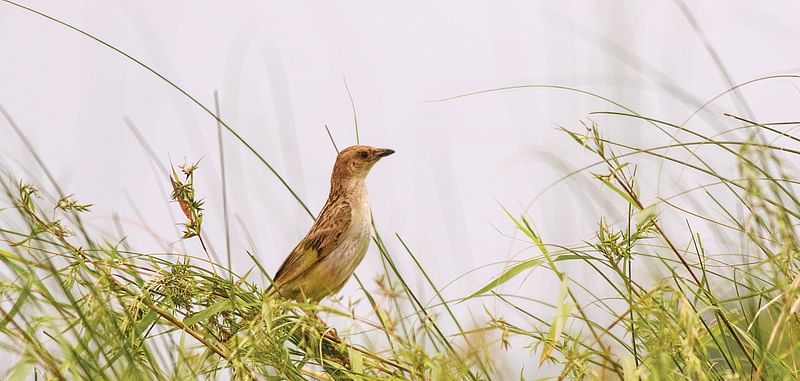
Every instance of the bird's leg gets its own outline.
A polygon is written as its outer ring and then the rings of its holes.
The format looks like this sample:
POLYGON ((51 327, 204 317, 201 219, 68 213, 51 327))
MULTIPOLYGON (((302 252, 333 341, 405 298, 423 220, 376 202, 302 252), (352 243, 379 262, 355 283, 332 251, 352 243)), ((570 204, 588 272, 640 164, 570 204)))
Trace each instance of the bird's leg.
POLYGON ((323 337, 327 338, 333 341, 338 343, 340 341, 337 333, 335 328, 331 326, 328 326, 320 317, 316 311, 311 313, 313 318, 316 320, 320 327, 324 329, 323 333, 323 337))

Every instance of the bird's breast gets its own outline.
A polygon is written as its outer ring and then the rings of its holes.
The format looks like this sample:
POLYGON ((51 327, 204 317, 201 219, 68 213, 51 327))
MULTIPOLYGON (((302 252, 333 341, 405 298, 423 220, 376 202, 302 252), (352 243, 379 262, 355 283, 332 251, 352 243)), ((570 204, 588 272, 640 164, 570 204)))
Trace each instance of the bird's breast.
POLYGON ((321 265, 321 271, 328 275, 329 285, 336 290, 342 286, 353 273, 365 256, 371 237, 371 218, 369 206, 365 199, 357 202, 351 203, 351 222, 340 245, 335 249, 330 254, 321 265))

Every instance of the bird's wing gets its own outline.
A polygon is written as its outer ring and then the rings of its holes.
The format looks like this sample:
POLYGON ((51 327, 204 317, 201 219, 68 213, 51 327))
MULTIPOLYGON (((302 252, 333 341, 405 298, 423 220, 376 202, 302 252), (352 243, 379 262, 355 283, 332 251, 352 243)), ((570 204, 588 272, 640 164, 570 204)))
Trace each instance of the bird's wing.
POLYGON ((350 205, 343 200, 326 206, 307 235, 292 251, 281 266, 274 278, 275 284, 280 287, 296 279, 306 273, 341 244, 345 234, 348 230, 352 219, 350 205))

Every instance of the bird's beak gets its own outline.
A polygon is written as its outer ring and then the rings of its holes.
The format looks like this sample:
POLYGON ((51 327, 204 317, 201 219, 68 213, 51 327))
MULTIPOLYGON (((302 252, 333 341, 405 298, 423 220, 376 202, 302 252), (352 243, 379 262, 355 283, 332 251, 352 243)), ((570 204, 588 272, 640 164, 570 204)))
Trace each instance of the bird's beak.
POLYGON ((377 156, 382 158, 393 154, 395 151, 391 149, 389 149, 383 148, 385 149, 378 149, 377 152, 377 156))

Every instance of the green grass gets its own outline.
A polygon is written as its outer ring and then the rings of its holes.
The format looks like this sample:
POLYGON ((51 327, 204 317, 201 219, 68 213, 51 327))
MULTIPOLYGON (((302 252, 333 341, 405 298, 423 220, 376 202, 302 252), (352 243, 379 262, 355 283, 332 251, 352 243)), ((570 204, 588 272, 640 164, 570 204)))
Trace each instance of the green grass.
MULTIPOLYGON (((37 187, 11 173, 1 173, 0 250, 0 349, 15 355, 14 364, 0 376, 5 380, 38 379, 182 380, 186 379, 395 380, 500 380, 541 369, 541 378, 604 380, 724 380, 751 379, 792 380, 800 378, 800 319, 800 274, 798 270, 800 201, 795 192, 798 138, 792 134, 796 121, 760 123, 732 115, 716 115, 714 121, 730 128, 714 137, 686 127, 688 121, 673 122, 647 117, 609 99, 584 90, 555 85, 525 85, 466 94, 458 97, 520 89, 568 91, 608 102, 617 111, 592 113, 607 129, 621 122, 660 132, 667 142, 646 147, 606 138, 591 118, 563 134, 576 143, 575 154, 587 150, 596 161, 563 177, 586 176, 612 197, 607 209, 619 211, 597 219, 595 236, 564 243, 550 242, 524 210, 505 209, 509 220, 530 248, 525 259, 509 262, 494 278, 455 300, 447 300, 400 235, 394 235, 404 251, 390 252, 377 225, 373 245, 380 254, 383 273, 374 284, 356 278, 370 313, 356 314, 353 309, 301 303, 267 297, 264 292, 271 274, 251 253, 232 253, 227 241, 224 263, 205 252, 140 253, 83 225, 82 218, 92 207, 66 195, 55 182, 37 187), (559 283, 559 291, 546 301, 504 291, 506 283, 520 280, 534 271, 559 283), (478 326, 454 313, 459 302, 479 306, 498 304, 508 313, 504 317, 485 307, 478 326), (503 350, 528 355, 524 369, 507 369, 495 352, 503 350), (661 194, 659 183, 679 174, 694 175, 691 187, 678 183, 674 194, 661 194), (230 256, 248 256, 253 264, 246 274, 231 273, 230 256), (408 284, 420 276, 434 298, 425 302, 408 284), (321 315, 357 328, 332 335, 332 327, 317 319, 321 315), (400 272, 397 260, 415 264, 414 275, 400 272)), ((205 250, 202 201, 197 198, 193 178, 204 174, 191 164, 172 170, 172 196, 184 217, 183 239, 199 240, 205 250)), ((312 213, 279 173, 216 113, 174 83, 127 53, 80 29, 29 8, 17 6, 89 37, 157 76, 209 114, 223 130, 253 153, 308 213, 312 213)), ((787 75, 761 78, 735 85, 699 108, 690 118, 716 99, 751 83, 798 77, 787 75)), ((593 187, 585 197, 599 197, 593 187)))
MULTIPOLYGON (((267 297, 263 289, 234 274, 221 275, 228 270, 205 259, 176 253, 162 254, 125 252, 115 243, 101 243, 71 233, 69 225, 75 223, 77 214, 86 212, 90 208, 66 197, 44 207, 41 203, 47 199, 32 185, 21 183, 14 187, 5 182, 5 194, 13 203, 19 228, 4 226, 0 257, 6 270, 1 283, 3 304, 0 308, 0 333, 4 350, 20 354, 19 362, 9 371, 8 380, 37 374, 57 379, 215 379, 227 374, 239 379, 249 379, 256 375, 276 375, 289 379, 327 379, 418 378, 436 372, 469 377, 471 364, 458 353, 425 353, 414 342, 427 334, 442 344, 448 341, 439 332, 433 333, 436 323, 432 321, 417 332, 407 334, 344 311, 267 297), (394 349, 387 355, 351 345, 345 340, 329 334, 329 328, 315 318, 318 311, 351 319, 360 324, 384 331, 394 349)), ((197 201, 187 209, 186 238, 197 237, 202 212, 197 201)), ((192 186, 191 181, 175 185, 175 197, 183 203, 192 186)), ((396 327, 406 322, 382 309, 381 324, 393 318, 396 327)), ((254 271, 264 271, 261 265, 255 261, 254 271)))
MULTIPOLYGON (((696 140, 643 149, 603 139, 595 123, 580 132, 566 131, 575 141, 597 156, 604 171, 591 175, 614 194, 628 214, 613 222, 601 220, 594 239, 577 246, 546 245, 524 217, 514 220, 518 228, 539 248, 542 257, 529 260, 536 266, 545 266, 564 282, 565 291, 557 301, 555 319, 545 323, 547 330, 535 334, 498 320, 497 326, 519 335, 530 335, 543 349, 542 359, 560 365, 563 377, 605 379, 611 376, 627 379, 794 379, 799 376, 797 345, 798 321, 796 316, 798 279, 797 266, 798 243, 796 234, 798 202, 783 162, 797 155, 791 148, 757 142, 770 139, 759 130, 744 141, 711 139, 687 130, 696 140), (658 196, 647 201, 640 194, 654 194, 651 189, 640 189, 636 174, 639 166, 630 162, 648 155, 668 165, 695 171, 712 178, 712 182, 695 188, 696 200, 713 208, 689 208, 676 206, 676 199, 683 201, 684 191, 673 197, 658 196), (699 145, 716 147, 738 164, 738 177, 727 177, 692 151, 693 160, 682 160, 664 153, 668 147, 689 150, 699 145), (581 261, 597 274, 590 290, 571 280, 557 268, 563 261, 581 261), (714 245, 727 248, 738 247, 738 252, 714 254, 707 251, 697 227, 717 229, 714 239, 734 245, 714 245), (685 219, 685 234, 676 234, 676 227, 667 228, 662 220, 685 219), (599 324, 591 316, 605 316, 609 324, 599 324), (572 332, 563 332, 564 320, 571 321, 572 332), (610 295, 598 295, 595 290, 610 290, 610 295)), ((673 128, 678 126, 631 114, 615 114, 673 128)), ((760 129, 766 127, 748 121, 746 127, 760 129)))
MULTIPOLYGON (((800 376, 797 311, 800 307, 800 276, 797 270, 798 241, 795 230, 800 209, 787 165, 798 153, 788 143, 798 140, 774 127, 732 118, 750 132, 742 141, 713 139, 682 128, 693 139, 644 149, 604 139, 596 123, 586 122, 580 131, 564 130, 565 135, 598 158, 589 168, 570 175, 589 175, 616 197, 616 207, 627 211, 613 220, 601 218, 594 238, 578 244, 552 244, 539 235, 529 218, 507 210, 508 217, 537 253, 509 265, 495 278, 459 300, 447 301, 399 234, 398 239, 436 297, 434 303, 424 304, 408 285, 409 274, 400 273, 377 228, 374 243, 382 257, 385 273, 374 293, 358 279, 372 313, 363 317, 347 310, 265 297, 265 285, 250 280, 249 274, 234 274, 205 253, 143 253, 120 249, 120 243, 92 237, 79 218, 92 208, 68 196, 52 196, 6 173, 2 182, 7 208, 2 211, 0 255, 4 270, 0 283, 0 346, 19 357, 5 379, 30 379, 32 375, 53 379, 286 379, 503 379, 502 364, 493 362, 491 353, 501 349, 530 351, 531 363, 557 371, 555 378, 594 379, 794 379, 800 376), (710 182, 670 196, 642 197, 656 193, 638 183, 637 170, 647 162, 663 164, 662 170, 683 169, 703 174, 710 182), (541 267, 562 284, 553 301, 530 308, 524 302, 529 295, 499 294, 502 285, 541 267), (486 310, 486 325, 465 327, 452 311, 452 304, 479 298, 483 304, 493 298, 521 315, 512 323, 486 310), (320 313, 349 322, 365 331, 378 332, 386 341, 365 346, 352 344, 359 334, 331 335, 331 328, 315 317, 320 313), (695 148, 710 146, 738 163, 733 178, 715 169, 695 148), (593 276, 575 279, 562 268, 574 263, 592 270, 593 276), (664 221, 677 218, 686 220, 684 228, 666 227, 664 221), (705 239, 734 244, 707 246, 705 239), (694 159, 678 159, 677 150, 682 150, 694 159), (710 246, 716 250, 738 248, 730 252, 708 252, 710 246), (710 232, 710 238, 695 232, 700 229, 710 232), (678 206, 688 200, 698 207, 678 206), (408 317, 398 311, 413 310, 408 317)), ((185 165, 172 175, 173 198, 185 217, 184 239, 202 239, 202 201, 196 199, 193 181, 197 166, 185 165)), ((676 125, 628 113, 605 113, 665 128, 682 129, 676 125)), ((251 255, 254 271, 269 279, 271 274, 251 255)))

